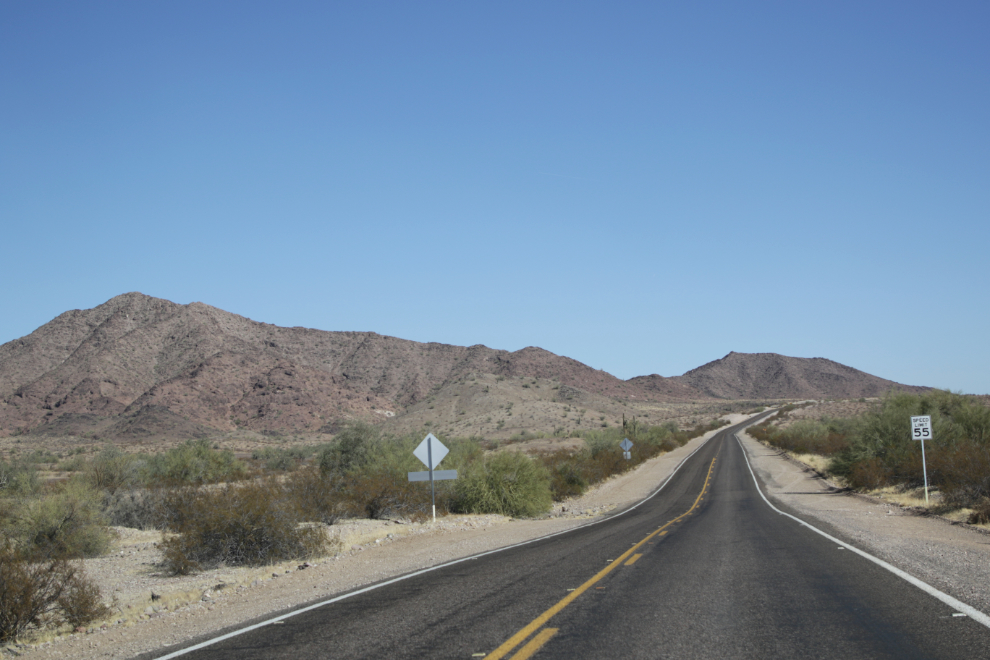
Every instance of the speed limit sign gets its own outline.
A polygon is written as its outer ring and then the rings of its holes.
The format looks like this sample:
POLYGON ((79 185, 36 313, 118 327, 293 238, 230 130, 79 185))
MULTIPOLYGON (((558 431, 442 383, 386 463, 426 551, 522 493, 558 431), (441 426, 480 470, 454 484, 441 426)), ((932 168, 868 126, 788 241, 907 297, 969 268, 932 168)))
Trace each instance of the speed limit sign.
POLYGON ((931 422, 931 416, 926 415, 924 416, 911 416, 912 434, 912 439, 923 441, 932 439, 931 422))

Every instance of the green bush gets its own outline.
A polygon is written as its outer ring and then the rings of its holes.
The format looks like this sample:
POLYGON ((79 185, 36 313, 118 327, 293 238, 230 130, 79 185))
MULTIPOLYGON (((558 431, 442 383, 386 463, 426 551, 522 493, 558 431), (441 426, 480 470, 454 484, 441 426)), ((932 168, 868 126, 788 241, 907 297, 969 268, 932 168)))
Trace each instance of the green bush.
POLYGON ((911 438, 911 416, 931 415, 934 437, 925 443, 929 484, 943 493, 942 506, 953 508, 979 506, 990 496, 990 409, 973 398, 945 391, 934 390, 925 394, 891 393, 859 419, 829 419, 801 421, 784 430, 767 423, 750 429, 750 435, 782 448, 802 453, 813 453, 830 457, 828 471, 846 479, 852 488, 869 490, 894 485, 919 488, 924 482, 920 443, 911 438))
POLYGON ((727 424, 724 420, 717 420, 707 424, 699 424, 688 430, 680 430, 672 421, 655 427, 635 420, 627 421, 624 428, 612 428, 581 431, 586 446, 584 450, 575 452, 562 451, 540 456, 541 461, 550 474, 552 498, 558 501, 583 493, 586 488, 635 467, 660 453, 670 451, 681 446, 693 438, 727 424), (619 444, 626 437, 633 443, 630 459, 626 459, 619 444))
POLYGON ((150 457, 144 469, 146 482, 172 485, 214 483, 239 479, 246 475, 246 469, 243 463, 235 458, 229 450, 214 450, 207 441, 202 439, 188 441, 161 454, 150 457))
POLYGON ((0 496, 23 495, 30 495, 40 490, 40 482, 37 475, 36 465, 22 461, 6 462, 0 459, 0 496))
POLYGON ((325 552, 328 541, 322 528, 303 525, 300 509, 293 501, 287 488, 277 480, 268 480, 209 487, 188 487, 174 490, 166 497, 164 509, 168 512, 167 527, 174 535, 165 535, 162 544, 165 568, 174 574, 183 574, 220 565, 262 565, 288 559, 306 558, 325 552))
POLYGON ((134 456, 125 453, 112 445, 107 445, 84 468, 87 478, 94 487, 113 495, 117 490, 132 487, 139 482, 139 465, 134 456))
POLYGON ((25 551, 38 558, 77 558, 98 556, 106 552, 113 538, 101 511, 101 497, 87 482, 71 481, 42 497, 21 501, 14 510, 13 534, 21 543, 25 551))
POLYGON ((37 464, 55 464, 58 460, 58 456, 47 450, 41 449, 35 449, 22 456, 21 461, 26 463, 37 464))
POLYGON ((557 501, 583 494, 589 484, 584 466, 583 455, 565 450, 561 450, 541 457, 542 461, 550 474, 552 498, 557 501))
POLYGON ((552 503, 549 474, 545 468, 521 452, 500 451, 474 462, 456 482, 456 506, 458 510, 471 513, 496 513, 509 516, 530 517, 547 511, 552 503))
POLYGON ((294 447, 288 448, 267 447, 252 452, 252 460, 260 462, 264 470, 290 472, 297 468, 314 453, 315 447, 294 447))
POLYGON ((850 439, 857 431, 856 420, 830 419, 826 418, 821 420, 803 419, 784 429, 774 426, 767 422, 752 428, 748 431, 752 436, 782 449, 801 454, 816 454, 826 456, 832 456, 849 449, 850 439))
MULTIPOLYGON (((425 471, 425 466, 414 456, 413 451, 424 439, 420 436, 393 437, 383 434, 377 427, 355 422, 344 427, 335 439, 319 455, 319 471, 323 479, 333 482, 339 497, 337 504, 345 515, 384 518, 397 516, 415 518, 425 515, 430 509, 430 492, 428 483, 408 481, 408 472, 425 471)), ((480 457, 482 452, 477 440, 461 438, 438 438, 450 451, 438 469, 454 469, 463 475, 465 468, 480 457)), ((454 482, 438 480, 435 484, 438 509, 443 512, 454 506, 453 500, 454 482)))
POLYGON ((380 455, 383 451, 384 438, 380 430, 368 424, 359 422, 345 425, 330 444, 319 454, 319 465, 322 475, 341 475, 356 469, 360 469, 369 464, 375 455, 380 455))

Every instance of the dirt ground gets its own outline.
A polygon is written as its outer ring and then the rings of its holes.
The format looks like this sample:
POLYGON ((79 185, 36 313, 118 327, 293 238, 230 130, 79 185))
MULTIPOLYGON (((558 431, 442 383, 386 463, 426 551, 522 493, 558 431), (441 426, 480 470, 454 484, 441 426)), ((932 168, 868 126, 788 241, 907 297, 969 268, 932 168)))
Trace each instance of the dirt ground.
MULTIPOLYGON (((592 522, 605 513, 640 500, 661 484, 681 460, 716 432, 712 432, 672 452, 643 463, 634 470, 603 483, 581 497, 556 505, 549 515, 540 519, 515 520, 493 515, 446 516, 435 523, 418 524, 399 521, 350 520, 332 527, 338 554, 306 563, 293 562, 258 568, 225 568, 180 578, 166 577, 159 572, 158 533, 122 529, 113 554, 86 562, 86 571, 114 601, 114 614, 108 621, 62 637, 40 637, 9 649, 24 658, 126 658, 159 649, 267 615, 272 615, 365 585, 488 550, 503 547, 592 522)), ((882 531, 885 548, 904 546, 939 556, 948 554, 961 558, 941 582, 928 574, 939 569, 938 561, 922 562, 920 571, 934 584, 956 583, 966 561, 978 560, 990 572, 990 537, 961 526, 953 528, 954 536, 946 542, 945 522, 919 517, 890 503, 881 505, 891 512, 882 531)), ((818 475, 750 440, 746 449, 759 454, 753 465, 774 485, 786 480, 789 491, 806 490, 789 483, 796 479, 819 483, 818 475)), ((876 503, 849 496, 841 510, 826 512, 832 525, 849 525, 866 546, 871 542, 876 503)), ((973 587, 979 595, 956 587, 957 597, 985 610, 990 609, 990 578, 973 587)), ((893 552, 886 552, 887 561, 917 565, 893 552)), ((732 421, 742 421, 744 415, 732 415, 732 421)), ((809 511, 809 515, 822 516, 823 512, 809 511)))

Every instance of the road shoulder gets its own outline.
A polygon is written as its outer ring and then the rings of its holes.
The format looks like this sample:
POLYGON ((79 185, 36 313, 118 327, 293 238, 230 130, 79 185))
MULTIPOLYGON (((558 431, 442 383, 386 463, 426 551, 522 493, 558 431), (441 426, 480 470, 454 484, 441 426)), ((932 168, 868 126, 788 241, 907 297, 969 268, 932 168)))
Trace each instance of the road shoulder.
POLYGON ((830 527, 855 546, 882 559, 921 580, 985 613, 990 613, 990 535, 940 518, 923 516, 893 504, 867 499, 835 488, 810 468, 803 466, 755 440, 741 431, 737 435, 767 496, 809 522, 818 521, 830 527))

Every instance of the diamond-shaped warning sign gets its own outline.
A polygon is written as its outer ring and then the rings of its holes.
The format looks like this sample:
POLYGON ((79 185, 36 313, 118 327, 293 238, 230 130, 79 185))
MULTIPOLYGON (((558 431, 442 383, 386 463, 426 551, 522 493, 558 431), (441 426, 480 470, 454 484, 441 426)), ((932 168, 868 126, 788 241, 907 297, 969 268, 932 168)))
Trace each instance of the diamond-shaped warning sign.
POLYGON ((443 459, 450 451, 430 432, 414 451, 414 455, 426 465, 429 470, 433 470, 443 459), (432 465, 430 459, 432 457, 432 465))

